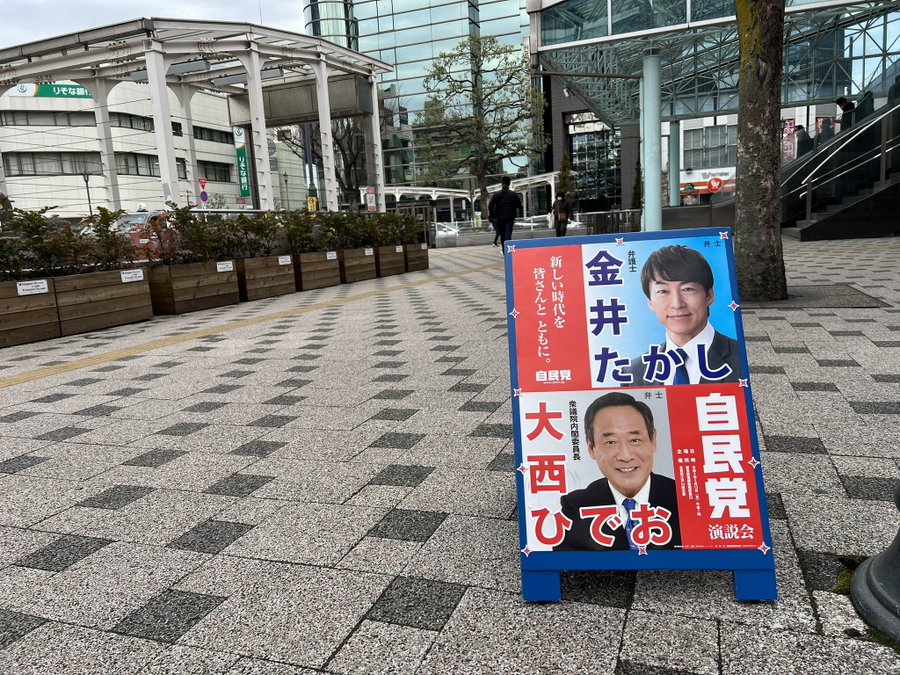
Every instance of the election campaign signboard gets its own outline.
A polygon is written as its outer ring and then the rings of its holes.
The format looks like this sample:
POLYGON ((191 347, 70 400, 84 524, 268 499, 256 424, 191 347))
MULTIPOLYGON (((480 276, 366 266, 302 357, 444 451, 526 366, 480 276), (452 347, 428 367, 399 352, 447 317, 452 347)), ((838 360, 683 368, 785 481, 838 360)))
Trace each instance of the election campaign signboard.
POLYGON ((551 601, 560 599, 559 572, 564 570, 687 569, 732 570, 738 600, 776 600, 776 585, 730 234, 728 229, 690 230, 508 242, 505 254, 523 593, 526 600, 551 601))

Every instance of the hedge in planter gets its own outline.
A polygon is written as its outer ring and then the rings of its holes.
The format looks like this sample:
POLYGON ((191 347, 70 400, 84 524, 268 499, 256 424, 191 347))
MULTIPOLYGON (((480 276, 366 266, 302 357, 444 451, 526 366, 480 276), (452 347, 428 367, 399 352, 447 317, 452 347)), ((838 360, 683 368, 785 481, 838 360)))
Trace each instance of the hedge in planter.
POLYGON ((341 284, 340 266, 338 254, 336 250, 327 250, 327 240, 322 237, 322 228, 317 226, 316 219, 326 214, 312 214, 306 211, 295 211, 285 214, 286 225, 293 255, 297 288, 304 291, 341 284))
POLYGON ((232 249, 228 254, 236 259, 240 301, 250 301, 292 293, 297 290, 294 264, 290 255, 277 255, 280 241, 283 231, 282 224, 275 213, 269 212, 262 214, 240 214, 229 228, 227 223, 221 224, 231 233, 232 249))
POLYGON ((417 238, 417 222, 412 215, 392 213, 376 213, 369 216, 369 224, 372 229, 377 246, 375 250, 377 272, 379 277, 383 277, 407 272, 405 245, 413 243, 417 238))
POLYGON ((332 212, 320 214, 320 221, 322 242, 324 247, 338 250, 341 283, 349 283, 376 278, 377 274, 374 247, 374 236, 366 218, 357 213, 351 212, 332 213, 332 212))

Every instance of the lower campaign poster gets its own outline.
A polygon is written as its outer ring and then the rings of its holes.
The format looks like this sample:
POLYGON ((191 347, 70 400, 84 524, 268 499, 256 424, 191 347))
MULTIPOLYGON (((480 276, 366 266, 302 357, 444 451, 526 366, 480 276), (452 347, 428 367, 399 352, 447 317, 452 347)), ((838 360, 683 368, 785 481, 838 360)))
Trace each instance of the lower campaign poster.
POLYGON ((776 593, 773 562, 729 230, 686 230, 674 232, 508 242, 506 252, 508 309, 523 582, 525 600, 559 600, 559 571, 591 569, 732 569, 738 599, 774 601, 776 593))

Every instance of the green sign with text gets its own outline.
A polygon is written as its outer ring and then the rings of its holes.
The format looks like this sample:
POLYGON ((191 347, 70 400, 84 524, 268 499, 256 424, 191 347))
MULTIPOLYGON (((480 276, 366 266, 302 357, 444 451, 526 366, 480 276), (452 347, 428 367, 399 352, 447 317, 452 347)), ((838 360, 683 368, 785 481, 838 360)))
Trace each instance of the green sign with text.
POLYGON ((249 170, 246 147, 245 136, 245 130, 241 127, 233 127, 233 131, 237 162, 238 178, 241 197, 248 197, 251 195, 249 170))

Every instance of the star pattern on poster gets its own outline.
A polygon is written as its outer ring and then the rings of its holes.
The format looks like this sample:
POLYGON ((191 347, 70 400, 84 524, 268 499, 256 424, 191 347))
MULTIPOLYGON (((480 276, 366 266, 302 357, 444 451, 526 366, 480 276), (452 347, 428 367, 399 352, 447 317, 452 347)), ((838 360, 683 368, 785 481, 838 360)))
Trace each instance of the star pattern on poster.
POLYGON ((741 306, 733 300, 728 306, 732 311, 735 311, 741 306))
POLYGON ((764 555, 766 555, 771 549, 771 548, 767 546, 764 541, 758 548, 759 551, 764 555))
POLYGON ((623 246, 624 244, 624 238, 616 238, 615 240, 616 246, 623 246))
POLYGON ((507 252, 510 253, 515 252, 516 250, 515 245, 508 245, 507 248, 507 252))
POLYGON ((638 552, 639 556, 644 556, 648 555, 647 548, 647 546, 639 546, 638 548, 638 552))
POLYGON ((728 232, 726 231, 722 231, 719 233, 720 239, 721 240, 727 240, 729 239, 728 232))
POLYGON ((744 378, 743 379, 739 378, 738 383, 739 381, 739 387, 742 388, 746 388, 749 386, 748 379, 744 378))
POLYGON ((509 316, 512 316, 515 320, 520 314, 520 312, 516 309, 514 308, 510 313, 509 311, 509 316))
POLYGON ((523 391, 521 388, 515 388, 513 391, 513 395, 514 397, 518 397, 522 395, 523 391))
POLYGON ((524 463, 517 467, 517 469, 520 473, 524 475, 527 471, 528 470, 525 464, 524 463))
POLYGON ((756 468, 760 463, 759 461, 754 458, 752 458, 747 462, 751 467, 751 468, 755 470, 756 468))
POLYGON ((533 551, 527 546, 523 549, 521 549, 521 553, 523 553, 526 557, 527 558, 530 554, 533 551))

